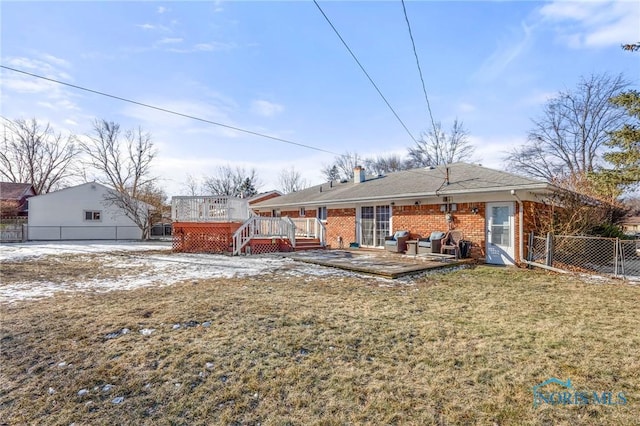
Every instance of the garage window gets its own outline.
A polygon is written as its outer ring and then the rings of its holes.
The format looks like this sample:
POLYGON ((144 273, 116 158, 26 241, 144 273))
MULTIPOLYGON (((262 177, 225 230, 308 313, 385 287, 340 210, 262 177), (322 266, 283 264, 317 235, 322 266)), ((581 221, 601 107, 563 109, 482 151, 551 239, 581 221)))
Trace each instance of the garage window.
POLYGON ((84 211, 84 220, 87 221, 101 221, 101 211, 84 211))

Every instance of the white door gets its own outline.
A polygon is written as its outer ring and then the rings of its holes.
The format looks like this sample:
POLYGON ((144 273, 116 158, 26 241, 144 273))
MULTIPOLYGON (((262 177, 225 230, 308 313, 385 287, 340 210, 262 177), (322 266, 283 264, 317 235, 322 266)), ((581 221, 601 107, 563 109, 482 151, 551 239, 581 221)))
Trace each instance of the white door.
POLYGON ((486 220, 486 262, 491 264, 506 265, 513 265, 515 256, 514 249, 515 244, 514 235, 514 203, 509 202, 503 203, 487 203, 486 208, 487 215, 486 220))

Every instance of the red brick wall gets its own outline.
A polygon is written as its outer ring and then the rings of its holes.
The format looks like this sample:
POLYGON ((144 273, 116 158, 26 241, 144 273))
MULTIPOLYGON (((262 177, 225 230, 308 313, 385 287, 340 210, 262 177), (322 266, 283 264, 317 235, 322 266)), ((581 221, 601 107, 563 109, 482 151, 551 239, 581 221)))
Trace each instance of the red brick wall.
POLYGON ((304 216, 300 216, 299 212, 299 208, 298 210, 293 210, 281 211, 281 217, 283 217, 287 216, 291 218, 314 218, 318 215, 317 214, 315 209, 305 209, 305 214, 304 216))
MULTIPOLYGON (((399 230, 409 230, 413 238, 429 236, 431 232, 436 231, 447 232, 450 228, 450 224, 445 220, 445 213, 440 211, 440 205, 420 205, 416 206, 393 206, 393 227, 392 232, 399 230)), ((472 242, 472 249, 471 256, 475 258, 485 258, 485 203, 457 203, 457 211, 452 212, 453 220, 451 228, 462 231, 464 239, 472 242), (471 210, 475 206, 478 210, 475 215, 471 210)))
POLYGON ((339 248, 339 237, 342 237, 343 245, 344 247, 348 247, 350 243, 356 241, 356 208, 346 208, 344 209, 327 209, 327 220, 325 225, 327 233, 327 245, 331 248, 339 248))
MULTIPOLYGON (((300 216, 299 210, 285 210, 281 211, 281 217, 300 218, 300 217, 308 218, 317 218, 317 211, 314 209, 305 209, 305 216, 300 216)), ((271 217, 273 212, 258 212, 259 216, 266 217, 271 217)))

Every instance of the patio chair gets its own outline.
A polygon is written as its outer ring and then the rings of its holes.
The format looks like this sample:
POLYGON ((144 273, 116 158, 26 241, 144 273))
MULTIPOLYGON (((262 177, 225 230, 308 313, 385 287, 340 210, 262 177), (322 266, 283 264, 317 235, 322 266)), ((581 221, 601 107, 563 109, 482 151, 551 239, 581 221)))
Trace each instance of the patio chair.
POLYGON ((433 231, 427 238, 418 238, 418 253, 423 254, 440 253, 441 246, 441 242, 445 235, 445 232, 433 231))
POLYGON ((448 251, 452 250, 454 251, 455 259, 459 259, 460 255, 460 242, 463 238, 462 231, 450 230, 442 240, 441 251, 440 249, 441 255, 448 251))
POLYGON ((406 243, 409 238, 409 231, 405 230, 396 231, 393 236, 385 237, 385 249, 390 252, 397 253, 403 253, 407 250, 407 245, 406 243))

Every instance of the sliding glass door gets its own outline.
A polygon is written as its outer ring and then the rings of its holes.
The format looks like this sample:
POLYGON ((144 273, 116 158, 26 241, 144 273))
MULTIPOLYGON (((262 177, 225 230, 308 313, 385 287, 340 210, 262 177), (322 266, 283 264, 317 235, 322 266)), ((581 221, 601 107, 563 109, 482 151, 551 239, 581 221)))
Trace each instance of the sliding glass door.
POLYGON ((361 238, 361 246, 380 247, 384 246, 385 237, 389 235, 390 229, 390 224, 391 210, 389 205, 385 205, 381 206, 364 206, 360 208, 361 238))

